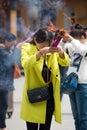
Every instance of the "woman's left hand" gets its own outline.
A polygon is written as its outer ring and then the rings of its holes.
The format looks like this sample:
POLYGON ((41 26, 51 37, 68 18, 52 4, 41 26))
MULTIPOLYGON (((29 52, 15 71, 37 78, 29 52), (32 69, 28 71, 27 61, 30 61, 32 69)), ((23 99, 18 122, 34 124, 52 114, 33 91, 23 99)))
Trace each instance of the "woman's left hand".
POLYGON ((60 53, 62 49, 60 46, 56 46, 58 47, 50 47, 49 50, 51 52, 56 52, 60 53))
POLYGON ((64 50, 60 47, 62 46, 58 46, 56 47, 52 47, 48 48, 53 51, 50 52, 58 52, 60 57, 65 58, 64 55, 64 50))
POLYGON ((45 47, 41 49, 37 52, 36 57, 37 60, 42 56, 48 53, 51 53, 58 52, 60 57, 63 58, 65 58, 63 49, 59 46, 57 47, 45 47))
POLYGON ((40 48, 40 52, 44 55, 48 53, 52 53, 56 52, 61 53, 59 52, 63 50, 62 49, 59 45, 58 47, 45 47, 41 49, 40 48))
POLYGON ((60 57, 64 58, 64 52, 62 48, 60 47, 62 46, 58 46, 56 47, 50 47, 42 48, 40 51, 43 55, 47 53, 51 53, 58 52, 60 56, 60 57))

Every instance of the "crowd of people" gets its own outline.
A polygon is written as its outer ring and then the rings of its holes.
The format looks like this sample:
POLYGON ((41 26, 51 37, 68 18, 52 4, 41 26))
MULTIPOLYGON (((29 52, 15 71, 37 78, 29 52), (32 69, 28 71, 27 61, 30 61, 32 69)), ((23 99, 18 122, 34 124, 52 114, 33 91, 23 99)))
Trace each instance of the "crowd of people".
POLYGON ((26 126, 27 130, 37 130, 39 127, 39 130, 50 130, 53 114, 57 123, 61 123, 61 103, 62 101, 60 96, 64 94, 59 92, 61 92, 61 79, 60 66, 64 67, 68 67, 67 71, 67 75, 72 71, 76 72, 76 69, 78 65, 80 59, 82 56, 82 59, 78 73, 79 80, 78 81, 78 85, 76 91, 70 94, 69 97, 73 116, 75 123, 75 130, 87 130, 87 74, 86 72, 87 68, 86 62, 87 64, 87 28, 79 24, 74 24, 74 25, 71 29, 70 33, 64 32, 64 34, 62 34, 60 42, 58 46, 53 46, 54 43, 54 39, 56 32, 50 31, 46 28, 39 28, 35 33, 32 38, 29 39, 29 42, 26 42, 27 40, 21 43, 17 44, 17 39, 15 35, 10 33, 6 33, 2 38, 0 42, 0 130, 7 130, 6 121, 6 114, 8 106, 8 92, 14 90, 14 66, 16 62, 20 66, 22 66, 24 70, 25 80, 22 99, 21 106, 20 114, 20 118, 24 120, 26 122, 26 126), (48 87, 50 98, 46 100, 40 102, 32 103, 31 102, 28 98, 28 96, 27 91, 39 88, 41 88, 48 85, 50 86, 48 87))

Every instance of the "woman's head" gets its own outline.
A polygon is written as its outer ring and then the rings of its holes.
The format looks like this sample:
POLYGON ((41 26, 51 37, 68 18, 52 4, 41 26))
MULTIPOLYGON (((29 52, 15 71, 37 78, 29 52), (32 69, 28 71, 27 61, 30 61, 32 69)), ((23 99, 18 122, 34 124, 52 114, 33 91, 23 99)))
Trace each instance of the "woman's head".
POLYGON ((86 34, 84 30, 82 29, 75 29, 75 30, 70 32, 70 35, 75 38, 77 39, 81 39, 84 38, 85 39, 86 38, 86 34))
POLYGON ((37 46, 41 48, 48 46, 50 46, 50 44, 51 44, 53 39, 53 35, 52 32, 49 32, 45 29, 39 29, 35 34, 33 38, 36 45, 37 46))
POLYGON ((86 34, 86 39, 87 37, 87 26, 83 26, 83 28, 86 34))
POLYGON ((3 38, 3 44, 4 44, 6 48, 11 49, 13 45, 17 43, 17 40, 15 35, 10 33, 6 34, 3 38))

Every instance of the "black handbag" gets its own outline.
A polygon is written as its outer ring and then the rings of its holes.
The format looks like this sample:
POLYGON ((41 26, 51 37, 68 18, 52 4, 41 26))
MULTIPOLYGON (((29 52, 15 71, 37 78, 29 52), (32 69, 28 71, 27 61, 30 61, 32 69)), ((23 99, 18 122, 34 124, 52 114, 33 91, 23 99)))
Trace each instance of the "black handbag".
MULTIPOLYGON (((76 89, 78 84, 78 77, 77 73, 74 73, 76 72, 72 72, 62 80, 61 85, 61 92, 65 94, 70 94, 74 92, 75 92, 76 89)), ((81 56, 79 64, 77 68, 77 72, 79 71, 80 64, 82 59, 82 56, 81 56)))
POLYGON ((27 91, 29 101, 32 103, 39 102, 46 100, 48 100, 50 98, 49 89, 48 87, 50 86, 45 86, 43 87, 42 87, 30 90, 27 91))
MULTIPOLYGON (((41 101, 44 101, 50 99, 50 92, 49 92, 49 88, 50 87, 49 84, 47 86, 39 87, 39 88, 36 88, 31 90, 27 90, 27 95, 28 95, 28 98, 31 103, 41 102, 41 101)), ((47 72, 46 74, 47 75, 47 83, 49 78, 48 76, 51 76, 49 75, 49 70, 48 69, 46 70, 46 68, 45 69, 47 72)), ((44 60, 45 61, 45 60, 44 60)), ((45 62, 44 63, 45 63, 45 62)))

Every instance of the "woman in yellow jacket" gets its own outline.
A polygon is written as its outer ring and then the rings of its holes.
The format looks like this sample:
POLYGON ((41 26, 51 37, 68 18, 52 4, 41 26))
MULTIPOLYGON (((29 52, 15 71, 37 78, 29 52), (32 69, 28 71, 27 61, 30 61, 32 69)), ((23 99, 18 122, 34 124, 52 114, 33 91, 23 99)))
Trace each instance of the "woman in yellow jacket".
POLYGON ((68 56, 62 49, 60 46, 56 47, 49 46, 51 45, 53 40, 53 36, 51 32, 49 32, 45 29, 39 29, 35 34, 33 40, 29 45, 29 43, 25 43, 21 48, 21 59, 22 65, 24 69, 25 77, 25 85, 24 85, 22 101, 21 107, 21 111, 20 115, 22 119, 26 121, 27 130, 37 130, 39 124, 39 130, 50 130, 50 129, 51 122, 52 118, 53 113, 55 117, 55 121, 61 123, 61 113, 60 94, 60 75, 59 64, 62 66, 69 66, 70 62, 70 60, 68 56), (27 91, 32 89, 41 87, 46 86, 48 82, 46 78, 47 76, 44 70, 44 72, 43 73, 44 67, 43 68, 44 60, 47 68, 50 72, 50 76, 49 80, 51 84, 49 88, 50 95, 51 95, 49 100, 47 100, 40 102, 35 103, 31 103, 28 98, 27 91))

